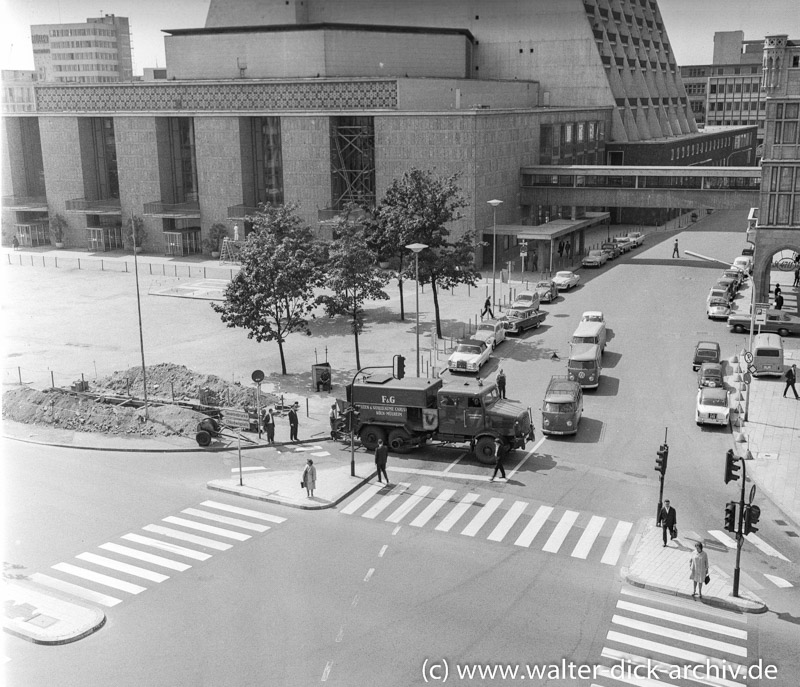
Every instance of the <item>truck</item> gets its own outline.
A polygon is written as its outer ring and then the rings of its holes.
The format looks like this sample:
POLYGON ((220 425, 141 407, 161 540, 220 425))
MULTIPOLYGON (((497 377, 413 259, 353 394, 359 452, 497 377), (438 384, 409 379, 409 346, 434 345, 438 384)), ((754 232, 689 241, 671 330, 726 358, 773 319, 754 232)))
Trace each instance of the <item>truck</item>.
POLYGON ((430 440, 445 443, 468 443, 481 464, 492 464, 495 460, 495 440, 499 438, 504 452, 524 447, 535 438, 529 410, 517 402, 501 399, 495 384, 472 380, 445 385, 441 379, 409 378, 397 379, 391 375, 380 374, 363 377, 347 387, 347 402, 354 410, 353 432, 368 451, 374 450, 381 439, 394 453, 406 453, 430 440))

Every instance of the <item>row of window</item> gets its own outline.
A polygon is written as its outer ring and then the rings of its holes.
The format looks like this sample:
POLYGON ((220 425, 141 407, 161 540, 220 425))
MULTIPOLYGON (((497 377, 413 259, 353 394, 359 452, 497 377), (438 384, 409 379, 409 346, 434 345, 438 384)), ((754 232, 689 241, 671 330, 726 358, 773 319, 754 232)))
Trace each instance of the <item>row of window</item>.
POLYGON ((100 71, 113 72, 118 72, 118 63, 110 64, 90 64, 56 64, 52 66, 52 69, 57 72, 96 72, 100 71))
POLYGON ((767 225, 800 225, 800 168, 788 166, 775 166, 763 171, 768 177, 769 191, 767 199, 767 225))
POLYGON ((55 60, 88 60, 92 59, 109 60, 116 60, 119 55, 115 52, 79 52, 75 53, 52 53, 52 58, 55 60))
POLYGON ((113 83, 121 81, 118 76, 67 76, 63 77, 57 76, 53 80, 60 83, 113 83))
POLYGON ((115 29, 111 29, 92 27, 87 28, 63 29, 52 29, 48 32, 50 37, 88 36, 103 36, 116 37, 117 33, 115 29))
POLYGON ((709 93, 713 94, 720 93, 756 93, 760 91, 760 81, 728 81, 724 83, 720 82, 711 82, 709 85, 709 93))
POLYGON ((51 47, 53 50, 58 49, 88 48, 93 47, 108 48, 117 49, 117 41, 97 41, 85 40, 83 41, 64 41, 52 43, 51 47))
POLYGON ((745 74, 758 74, 760 66, 750 66, 748 67, 733 67, 732 73, 729 67, 718 67, 714 68, 708 67, 692 67, 683 69, 684 75, 690 77, 703 77, 713 75, 720 76, 730 74, 736 75, 745 74))
POLYGON ((766 102, 762 100, 757 102, 744 100, 745 101, 729 101, 723 102, 709 101, 708 106, 708 112, 719 111, 743 110, 741 111, 756 110, 765 111, 766 107, 766 102))
POLYGON ((778 144, 793 144, 799 142, 798 135, 800 131, 800 103, 795 102, 793 103, 777 103, 774 105, 775 113, 775 127, 773 139, 773 143, 778 144))
POLYGON ((761 178, 758 174, 751 177, 711 177, 677 176, 616 176, 594 175, 530 175, 524 174, 522 178, 522 186, 527 187, 550 186, 567 187, 616 188, 663 189, 667 188, 694 189, 759 190, 761 178))
POLYGON ((757 126, 759 130, 763 129, 764 121, 763 119, 748 119, 746 120, 742 119, 738 120, 732 119, 723 119, 721 116, 719 117, 712 113, 708 118, 708 124, 716 126, 757 126))
POLYGON ((732 146, 736 149, 747 147, 752 144, 752 134, 749 132, 732 136, 726 136, 686 145, 675 148, 670 151, 670 160, 679 160, 685 158, 707 153, 732 146))

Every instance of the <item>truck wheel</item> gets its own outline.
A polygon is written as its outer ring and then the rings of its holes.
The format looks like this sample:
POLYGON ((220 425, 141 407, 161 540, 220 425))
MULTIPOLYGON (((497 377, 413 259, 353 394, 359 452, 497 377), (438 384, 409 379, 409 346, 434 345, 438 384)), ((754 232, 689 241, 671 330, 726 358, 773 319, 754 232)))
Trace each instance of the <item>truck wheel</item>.
POLYGON ((475 454, 479 462, 486 465, 494 464, 495 460, 495 443, 493 437, 484 436, 477 441, 475 449, 475 454))
POLYGON ((386 435, 384 430, 380 427, 372 425, 369 425, 360 431, 360 439, 362 444, 367 450, 374 451, 377 447, 380 440, 386 441, 386 435))
POLYGON ((199 446, 206 447, 211 444, 211 435, 206 431, 201 431, 196 432, 196 440, 199 446))
POLYGON ((411 436, 403 429, 393 429, 388 436, 388 446, 393 452, 401 454, 410 452, 413 447, 410 443, 411 436))

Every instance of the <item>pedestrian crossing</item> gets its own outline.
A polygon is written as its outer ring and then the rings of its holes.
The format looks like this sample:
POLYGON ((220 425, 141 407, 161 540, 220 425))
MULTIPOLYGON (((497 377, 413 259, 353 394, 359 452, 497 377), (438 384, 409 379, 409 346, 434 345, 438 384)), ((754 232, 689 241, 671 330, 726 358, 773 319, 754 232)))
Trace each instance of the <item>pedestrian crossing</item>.
POLYGON ((345 515, 419 528, 428 527, 437 532, 454 533, 465 537, 529 548, 539 547, 542 552, 567 555, 580 560, 590 560, 614 567, 619 561, 632 530, 632 523, 547 505, 538 505, 522 500, 510 500, 500 497, 483 497, 475 492, 458 495, 455 489, 437 490, 425 484, 412 491, 410 484, 401 482, 389 488, 380 484, 372 484, 343 505, 339 512, 345 515))
POLYGON ((266 533, 275 525, 282 524, 287 518, 207 499, 195 507, 188 507, 175 514, 164 517, 157 523, 149 523, 136 532, 125 533, 116 540, 102 543, 93 550, 80 553, 72 560, 55 563, 47 572, 32 573, 28 579, 43 587, 62 592, 105 607, 113 607, 170 579, 174 574, 183 572, 257 535, 266 533))
POLYGON ((747 616, 708 607, 699 602, 663 596, 632 588, 623 588, 616 604, 604 642, 592 687, 608 687, 624 685, 636 685, 640 687, 706 685, 713 687, 744 687, 749 684, 747 669, 754 661, 748 646, 747 616))

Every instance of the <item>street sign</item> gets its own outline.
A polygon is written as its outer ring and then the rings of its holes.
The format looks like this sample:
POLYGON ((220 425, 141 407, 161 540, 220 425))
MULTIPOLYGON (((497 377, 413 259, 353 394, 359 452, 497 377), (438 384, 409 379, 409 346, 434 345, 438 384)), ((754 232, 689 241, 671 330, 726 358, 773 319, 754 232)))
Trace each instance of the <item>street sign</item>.
POLYGON ((263 381, 265 376, 263 371, 256 369, 251 375, 251 377, 254 382, 259 383, 263 381))
POLYGON ((749 365, 747 369, 748 369, 748 371, 751 375, 755 375, 757 371, 756 367, 753 365, 749 365))
POLYGON ((753 363, 754 359, 754 357, 752 353, 748 351, 744 353, 744 358, 745 362, 749 365, 753 363))
POLYGON ((750 491, 749 496, 749 504, 752 504, 756 493, 756 486, 757 485, 753 484, 750 491))
POLYGON ((766 308, 757 308, 755 314, 755 319, 754 321, 756 325, 762 325, 766 324, 766 308))

